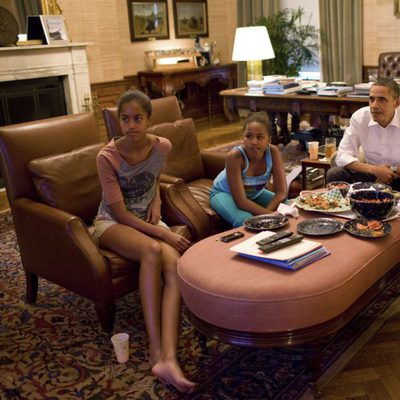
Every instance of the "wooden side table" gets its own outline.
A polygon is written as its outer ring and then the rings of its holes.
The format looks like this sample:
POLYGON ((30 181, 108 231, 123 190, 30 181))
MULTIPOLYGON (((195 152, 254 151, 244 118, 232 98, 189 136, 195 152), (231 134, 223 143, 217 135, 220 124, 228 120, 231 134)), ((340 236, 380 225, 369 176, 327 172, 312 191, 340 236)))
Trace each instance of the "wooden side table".
POLYGON ((307 178, 306 175, 306 168, 309 167, 316 168, 320 168, 324 170, 324 179, 326 184, 326 176, 327 172, 330 167, 330 162, 324 159, 312 160, 310 158, 306 158, 301 160, 302 172, 302 185, 303 189, 306 189, 307 178))

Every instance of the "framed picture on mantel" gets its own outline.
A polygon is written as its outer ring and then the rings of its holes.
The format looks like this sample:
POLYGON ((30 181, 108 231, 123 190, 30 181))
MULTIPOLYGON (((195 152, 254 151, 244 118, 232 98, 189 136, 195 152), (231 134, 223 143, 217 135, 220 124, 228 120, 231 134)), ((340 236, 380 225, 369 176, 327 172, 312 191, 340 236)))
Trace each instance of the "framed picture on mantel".
POLYGON ((168 15, 167 0, 147 1, 149 0, 128 0, 128 5, 129 21, 131 42, 138 41, 162 39, 169 39, 169 32, 168 15))
POLYGON ((64 17, 60 15, 39 15, 35 16, 27 16, 27 38, 32 44, 32 41, 37 41, 40 43, 51 45, 60 45, 69 43, 70 41, 65 22, 64 17))
POLYGON ((197 36, 206 37, 208 36, 208 23, 207 0, 173 0, 174 18, 175 34, 176 38, 193 38, 197 36))
POLYGON ((69 39, 64 17, 60 15, 40 15, 45 34, 46 40, 48 44, 64 44, 69 43, 69 39))

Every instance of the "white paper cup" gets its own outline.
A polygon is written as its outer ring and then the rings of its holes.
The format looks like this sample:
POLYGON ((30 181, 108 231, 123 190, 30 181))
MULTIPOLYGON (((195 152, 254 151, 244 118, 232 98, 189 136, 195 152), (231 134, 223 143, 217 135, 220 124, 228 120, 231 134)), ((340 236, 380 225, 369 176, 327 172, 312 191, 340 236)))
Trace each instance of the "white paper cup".
POLYGON ((112 341, 117 360, 120 363, 124 363, 128 361, 129 357, 129 334, 125 333, 117 333, 111 337, 111 341, 112 341))
POLYGON ((309 158, 312 160, 317 160, 318 158, 318 154, 319 142, 317 141, 310 141, 309 143, 308 141, 309 158))

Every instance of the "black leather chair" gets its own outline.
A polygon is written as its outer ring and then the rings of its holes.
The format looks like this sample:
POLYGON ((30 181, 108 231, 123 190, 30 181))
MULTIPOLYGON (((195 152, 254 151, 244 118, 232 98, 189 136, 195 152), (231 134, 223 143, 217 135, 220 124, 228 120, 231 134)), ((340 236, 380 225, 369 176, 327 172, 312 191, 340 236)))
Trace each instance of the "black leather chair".
POLYGON ((385 77, 389 78, 400 79, 400 51, 398 52, 387 52, 379 54, 378 63, 378 77, 385 77))

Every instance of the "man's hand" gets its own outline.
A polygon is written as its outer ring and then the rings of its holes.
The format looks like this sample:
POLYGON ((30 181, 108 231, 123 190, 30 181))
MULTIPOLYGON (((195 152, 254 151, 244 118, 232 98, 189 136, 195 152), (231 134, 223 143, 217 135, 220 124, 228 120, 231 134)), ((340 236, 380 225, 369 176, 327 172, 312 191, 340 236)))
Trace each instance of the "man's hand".
POLYGON ((391 184, 393 180, 397 178, 397 174, 391 170, 390 166, 388 165, 375 165, 373 170, 373 174, 377 177, 377 182, 380 182, 386 184, 391 184))

